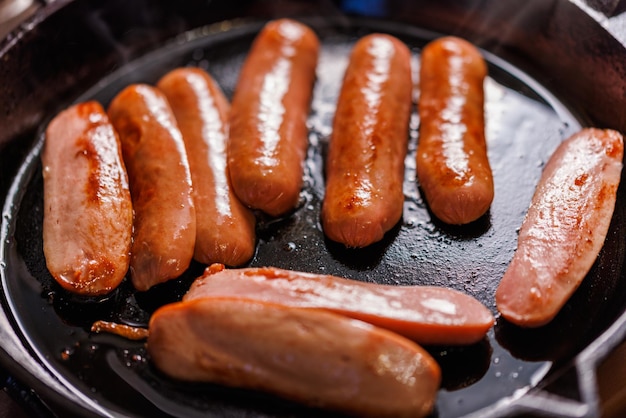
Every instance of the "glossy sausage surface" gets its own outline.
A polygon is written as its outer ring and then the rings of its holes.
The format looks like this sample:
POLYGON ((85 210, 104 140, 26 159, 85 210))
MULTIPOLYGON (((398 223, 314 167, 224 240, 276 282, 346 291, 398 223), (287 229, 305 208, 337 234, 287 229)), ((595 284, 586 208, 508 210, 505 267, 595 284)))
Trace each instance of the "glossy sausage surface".
POLYGON ((326 186, 321 218, 324 231, 327 237, 348 247, 364 247, 380 240, 401 219, 404 200, 403 190, 404 160, 407 152, 408 128, 411 105, 412 86, 409 50, 402 42, 388 35, 372 34, 360 39, 353 49, 338 100, 326 162, 326 186))
POLYGON ((196 215, 196 237, 194 257, 197 261, 207 264, 218 263, 234 266, 243 264, 253 256, 255 245, 255 218, 251 211, 240 202, 232 190, 227 163, 226 149, 227 145, 229 104, 222 91, 210 75, 198 68, 179 68, 168 73, 156 85, 165 95, 172 108, 184 140, 190 166, 196 215))
POLYGON ((623 154, 623 140, 622 135, 612 130, 585 129, 561 143, 546 165, 519 233, 517 250, 497 289, 496 296, 497 308, 507 320, 524 327, 537 327, 550 322, 578 287, 593 265, 604 243, 616 202, 616 194, 621 175, 623 154))
POLYGON ((231 386, 262 390, 312 406, 342 411, 355 416, 370 417, 424 417, 432 410, 440 381, 440 368, 431 356, 416 344, 398 335, 362 322, 324 311, 292 308, 270 303, 232 298, 216 298, 208 297, 186 302, 180 302, 164 306, 155 312, 149 324, 148 351, 156 367, 173 378, 190 381, 206 381, 231 386))
POLYGON ((131 259, 131 278, 136 290, 144 291, 157 284, 179 276, 189 265, 193 255, 195 240, 195 212, 192 196, 192 186, 189 166, 183 140, 169 105, 163 94, 154 87, 143 84, 127 86, 114 98, 108 109, 109 116, 120 136, 124 160, 128 173, 132 200, 135 213, 131 259))
POLYGON ((420 94, 418 104, 420 123, 416 162, 417 177, 430 209, 437 218, 449 224, 466 224, 476 220, 486 213, 494 197, 494 188, 491 168, 488 160, 484 124, 484 90, 483 85, 487 72, 487 67, 479 51, 467 41, 453 37, 445 37, 429 43, 422 52, 420 71, 420 94))
POLYGON ((487 308, 475 299, 463 293, 448 288, 429 286, 397 286, 373 284, 326 275, 313 274, 268 267, 264 268, 227 269, 219 265, 212 265, 206 269, 204 275, 195 280, 183 300, 187 301, 212 296, 238 297, 269 302, 301 308, 324 309, 387 329, 412 339, 421 344, 455 345, 475 343, 483 339, 494 322, 493 316, 487 308))
POLYGON ((126 275, 129 264, 133 215, 127 175, 123 162, 118 137, 101 105, 95 101, 75 105, 61 112, 48 125, 41 159, 43 168, 44 193, 43 246, 47 268, 57 282, 65 289, 78 294, 92 296, 105 294, 116 288, 126 275))
POLYGON ((231 181, 236 194, 247 206, 261 210, 273 216, 279 216, 291 210, 297 205, 302 184, 303 165, 308 143, 306 121, 309 110, 320 44, 313 31, 304 25, 289 19, 282 19, 268 23, 256 38, 242 68, 232 102, 228 153, 231 181))

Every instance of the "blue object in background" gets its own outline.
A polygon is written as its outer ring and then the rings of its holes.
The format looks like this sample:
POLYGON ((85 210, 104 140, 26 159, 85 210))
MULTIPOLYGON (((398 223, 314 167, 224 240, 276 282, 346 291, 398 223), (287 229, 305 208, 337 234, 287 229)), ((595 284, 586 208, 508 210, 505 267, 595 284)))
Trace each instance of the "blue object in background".
POLYGON ((383 0, 341 0, 341 6, 342 11, 348 14, 356 14, 375 17, 380 17, 385 16, 387 12, 386 7, 386 2, 383 0))

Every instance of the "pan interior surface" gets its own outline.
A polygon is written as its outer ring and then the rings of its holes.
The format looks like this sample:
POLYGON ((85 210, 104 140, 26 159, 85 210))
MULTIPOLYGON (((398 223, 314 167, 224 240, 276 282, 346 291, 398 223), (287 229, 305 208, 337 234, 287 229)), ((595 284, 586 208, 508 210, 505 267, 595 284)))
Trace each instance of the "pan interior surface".
MULTIPOLYGON (((333 275, 380 284, 445 286, 473 295, 496 314, 494 292, 515 250, 517 235, 544 164, 561 141, 588 123, 573 113, 538 82, 496 56, 485 53, 490 73, 485 85, 486 136, 495 185, 495 198, 489 212, 475 223, 453 228, 434 219, 421 195, 415 176, 415 153, 420 118, 414 107, 409 132, 409 151, 405 162, 404 209, 402 221, 380 242, 361 250, 351 250, 325 239, 319 218, 324 192, 324 159, 330 136, 335 105, 352 46, 362 36, 372 32, 392 33, 411 47, 416 68, 421 48, 438 34, 403 25, 344 17, 340 21, 311 19, 308 23, 320 36, 322 47, 309 122, 309 143, 304 184, 298 209, 282 219, 259 216, 257 251, 249 266, 270 266, 333 275)), ((154 416, 165 413, 174 416, 329 416, 324 412, 312 410, 260 393, 205 384, 186 384, 163 377, 150 363, 144 344, 109 335, 89 333, 90 325, 98 319, 146 327, 151 313, 163 304, 179 300, 205 266, 194 263, 182 277, 139 294, 127 280, 107 298, 82 301, 59 288, 46 269, 42 246, 43 186, 39 158, 43 135, 29 156, 6 203, 11 210, 2 262, 6 269, 3 285, 14 320, 33 356, 73 392, 113 414, 120 413, 131 416, 154 416)), ((533 388, 570 361, 590 339, 589 331, 603 314, 603 301, 613 297, 619 271, 611 271, 611 260, 623 258, 623 250, 616 242, 624 242, 622 207, 618 208, 604 250, 583 284, 553 323, 539 330, 520 330, 500 319, 484 341, 469 347, 427 347, 443 368, 443 382, 434 413, 440 417, 458 417, 489 408, 493 410, 533 388)), ((240 67, 261 23, 236 22, 194 31, 139 60, 130 62, 85 93, 79 100, 96 99, 106 106, 125 85, 140 82, 154 84, 165 72, 180 66, 197 66, 205 69, 213 76, 230 99, 235 88, 240 67)))

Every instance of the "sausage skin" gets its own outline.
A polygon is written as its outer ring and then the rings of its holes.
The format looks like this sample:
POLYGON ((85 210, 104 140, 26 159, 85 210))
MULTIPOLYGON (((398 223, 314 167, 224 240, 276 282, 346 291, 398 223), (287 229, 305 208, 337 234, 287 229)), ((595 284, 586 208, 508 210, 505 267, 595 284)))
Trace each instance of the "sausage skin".
POLYGON ((183 140, 169 105, 163 94, 154 87, 143 84, 135 84, 123 89, 112 101, 108 109, 109 116, 120 137, 123 155, 129 178, 131 195, 135 214, 130 266, 132 283, 138 291, 144 291, 157 284, 179 276, 189 265, 193 255, 196 230, 195 208, 192 198, 192 185, 189 166, 183 140))
POLYGON ((291 210, 297 205, 303 180, 303 167, 308 141, 306 124, 312 93, 319 50, 319 41, 313 31, 304 25, 289 19, 281 19, 268 23, 256 38, 242 68, 232 102, 228 153, 231 181, 236 194, 244 204, 273 216, 279 216, 291 210))
POLYGON ((261 390, 312 406, 340 411, 359 417, 424 417, 432 410, 441 378, 439 366, 427 352, 414 343, 398 335, 363 322, 347 318, 327 311, 297 309, 271 303, 233 298, 206 297, 195 300, 170 304, 158 309, 151 317, 147 344, 148 352, 156 367, 173 378, 188 381, 206 381, 230 386, 261 390))
POLYGON ((445 37, 429 43, 424 49, 421 56, 420 79, 420 95, 418 103, 420 122, 416 161, 416 168, 418 180, 432 213, 443 222, 457 225, 466 224, 476 220, 486 213, 492 202, 494 195, 493 177, 488 159, 484 128, 484 90, 483 85, 487 72, 487 67, 479 51, 467 41, 453 37, 445 37))
POLYGON ((623 152, 623 139, 621 134, 610 130, 584 129, 562 143, 555 151, 546 165, 519 233, 517 250, 496 291, 497 308, 508 321, 524 327, 536 327, 544 325, 552 320, 578 287, 593 265, 604 243, 616 202, 616 194, 621 175, 623 152))
POLYGON ((58 114, 48 125, 41 158, 43 169, 44 192, 43 247, 47 268, 56 281, 66 290, 82 295, 93 296, 107 294, 118 286, 127 273, 129 266, 133 213, 127 175, 122 158, 119 139, 100 103, 91 101, 72 106, 58 114))
POLYGON ((180 68, 167 73, 156 85, 165 95, 171 106, 184 140, 190 167, 193 186, 193 196, 196 213, 196 236, 194 258, 203 264, 220 263, 232 266, 242 265, 253 256, 255 248, 255 218, 251 211, 240 202, 232 190, 227 164, 226 148, 227 144, 229 103, 219 87, 210 75, 198 68, 180 68))
POLYGON ((292 271, 269 267, 265 268, 226 269, 221 265, 215 264, 207 268, 202 276, 195 280, 182 300, 189 301, 206 297, 239 297, 301 308, 311 308, 328 310, 341 315, 364 321, 400 334, 422 344, 451 345, 473 344, 481 340, 494 323, 493 315, 485 306, 470 296, 448 288, 429 286, 395 286, 367 283, 331 276, 292 271))
POLYGON ((326 186, 321 218, 324 231, 327 237, 348 247, 364 247, 380 240, 401 219, 404 200, 403 190, 404 160, 407 152, 408 126, 412 101, 410 51, 401 41, 389 35, 371 34, 360 39, 353 48, 338 100, 326 162, 326 186))

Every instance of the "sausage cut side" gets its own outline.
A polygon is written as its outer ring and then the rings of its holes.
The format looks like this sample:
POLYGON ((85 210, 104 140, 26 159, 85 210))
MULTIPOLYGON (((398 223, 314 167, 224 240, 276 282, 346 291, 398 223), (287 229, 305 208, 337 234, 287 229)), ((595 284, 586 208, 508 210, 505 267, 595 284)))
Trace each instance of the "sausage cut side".
POLYGON ((77 294, 92 296, 105 294, 116 288, 126 275, 129 266, 133 213, 127 175, 122 159, 119 139, 101 105, 95 101, 75 105, 59 113, 48 125, 41 159, 43 168, 44 192, 43 247, 47 267, 53 277, 64 289, 77 294))
POLYGON ((301 308, 313 308, 329 310, 341 315, 361 320, 398 333, 423 344, 457 345, 475 343, 483 339, 494 322, 493 316, 487 308, 469 295, 447 288, 423 286, 395 286, 367 283, 326 275, 320 275, 273 268, 224 269, 220 264, 206 268, 204 275, 195 280, 183 300, 189 301, 210 296, 239 297, 269 302, 301 308))
POLYGON ((157 368, 173 378, 189 381, 206 381, 231 386, 261 390, 312 406, 337 410, 356 416, 369 417, 423 417, 432 410, 441 379, 439 366, 428 353, 414 343, 398 335, 362 322, 324 311, 298 309, 270 303, 232 298, 205 297, 199 299, 167 305, 154 312, 149 325, 148 351, 157 368))
POLYGON ((508 321, 524 327, 538 327, 551 321, 578 287, 593 265, 604 243, 616 202, 616 194, 622 170, 623 140, 621 134, 611 130, 602 130, 588 128, 570 137, 557 148, 546 165, 519 233, 517 250, 496 291, 497 308, 508 321))

